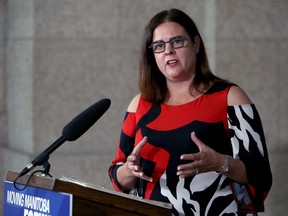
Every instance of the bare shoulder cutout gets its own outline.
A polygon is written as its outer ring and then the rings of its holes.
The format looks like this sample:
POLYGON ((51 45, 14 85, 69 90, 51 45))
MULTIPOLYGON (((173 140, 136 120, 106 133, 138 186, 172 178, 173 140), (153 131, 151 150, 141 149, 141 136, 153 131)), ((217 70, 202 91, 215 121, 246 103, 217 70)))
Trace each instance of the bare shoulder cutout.
POLYGON ((130 103, 128 107, 127 112, 130 112, 135 113, 137 109, 138 105, 141 95, 142 94, 139 94, 135 96, 130 103))
POLYGON ((252 103, 248 96, 247 95, 240 87, 236 86, 232 86, 229 91, 228 96, 228 105, 230 106, 237 105, 250 104, 252 103))

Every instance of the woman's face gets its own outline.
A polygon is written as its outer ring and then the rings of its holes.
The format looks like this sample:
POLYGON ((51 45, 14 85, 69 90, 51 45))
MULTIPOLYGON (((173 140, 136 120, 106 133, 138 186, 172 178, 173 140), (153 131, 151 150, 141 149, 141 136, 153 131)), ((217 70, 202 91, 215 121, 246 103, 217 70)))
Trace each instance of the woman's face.
MULTIPOLYGON (((199 37, 195 37, 195 42, 192 42, 187 32, 182 26, 177 23, 173 22, 165 22, 157 27, 154 31, 153 38, 153 43, 158 41, 162 41, 166 42, 175 37, 180 36, 186 37, 183 47, 174 49, 171 47, 170 43, 164 43, 165 51, 158 53, 154 53, 155 59, 158 67, 165 77, 167 81, 175 82, 176 81, 185 81, 193 79, 195 73, 196 63, 196 55, 199 51, 200 41, 199 37)), ((175 43, 177 46, 177 40, 175 43)), ((162 45, 163 48, 163 42, 162 45)))

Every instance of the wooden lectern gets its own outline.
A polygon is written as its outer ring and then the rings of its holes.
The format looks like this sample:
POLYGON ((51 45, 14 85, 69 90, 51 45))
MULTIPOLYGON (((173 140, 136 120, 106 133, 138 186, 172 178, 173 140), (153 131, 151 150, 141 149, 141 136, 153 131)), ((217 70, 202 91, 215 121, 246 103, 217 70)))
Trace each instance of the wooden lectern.
MULTIPOLYGON (((61 192, 71 194, 73 195, 73 216, 86 216, 99 215, 103 216, 107 215, 112 216, 121 216, 119 215, 131 216, 144 215, 155 216, 159 215, 164 216, 172 216, 172 204, 148 200, 143 199, 119 192, 101 187, 94 186, 90 184, 82 182, 65 179, 58 179, 47 177, 37 176, 33 176, 28 185, 33 187, 40 188, 57 192, 61 192)), ((14 182, 19 173, 8 171, 5 181, 14 182)), ((25 175, 17 180, 17 184, 26 184, 30 175, 25 175)))

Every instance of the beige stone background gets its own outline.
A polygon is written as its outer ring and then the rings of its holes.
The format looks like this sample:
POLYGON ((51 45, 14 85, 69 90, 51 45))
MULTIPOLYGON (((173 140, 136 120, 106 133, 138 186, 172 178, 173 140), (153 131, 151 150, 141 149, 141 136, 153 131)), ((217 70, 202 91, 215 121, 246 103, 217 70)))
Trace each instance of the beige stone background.
POLYGON ((153 15, 161 10, 175 7, 183 10, 195 20, 206 44, 211 66, 215 74, 235 82, 244 88, 259 110, 264 125, 274 180, 272 188, 266 202, 266 212, 260 216, 279 216, 287 214, 288 180, 287 164, 288 160, 288 99, 287 88, 288 74, 287 70, 288 54, 288 0, 282 0, 170 0, 5 0, 0 0, 0 175, 2 179, 1 188, 1 214, 3 207, 3 183, 8 170, 21 171, 26 165, 60 136, 62 129, 72 118, 95 102, 103 98, 110 98, 112 102, 110 109, 99 119, 96 124, 75 142, 66 142, 50 156, 51 169, 50 173, 57 178, 65 176, 112 188, 108 176, 107 171, 116 149, 122 121, 130 99, 137 93, 137 62, 143 30, 147 22, 153 15))

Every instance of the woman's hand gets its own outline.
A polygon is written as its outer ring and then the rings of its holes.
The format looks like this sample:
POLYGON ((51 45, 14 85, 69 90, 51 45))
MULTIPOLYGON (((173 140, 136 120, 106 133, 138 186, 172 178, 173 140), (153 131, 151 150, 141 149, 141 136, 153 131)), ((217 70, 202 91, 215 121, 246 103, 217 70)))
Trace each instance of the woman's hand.
POLYGON ((134 148, 131 154, 127 158, 127 160, 123 166, 120 166, 117 171, 117 179, 120 184, 121 185, 123 190, 127 190, 132 189, 135 185, 138 179, 139 178, 152 182, 152 178, 145 175, 142 170, 140 166, 140 153, 143 147, 147 142, 147 137, 144 137, 134 148))
POLYGON ((191 163, 184 164, 178 166, 178 170, 177 174, 180 178, 184 178, 192 176, 201 173, 212 171, 218 171, 224 163, 224 156, 203 143, 202 141, 197 138, 194 132, 191 133, 191 138, 193 141, 198 147, 199 151, 198 153, 188 154, 183 154, 180 159, 185 160, 191 161, 191 163))
MULTIPOLYGON (((224 160, 225 160, 224 156, 203 143, 202 141, 197 138, 194 132, 191 133, 191 138, 196 145, 200 148, 198 153, 190 154, 185 154, 181 155, 181 159, 191 161, 191 163, 184 164, 178 166, 178 170, 177 174, 180 178, 184 178, 192 176, 201 173, 213 171, 219 171, 224 164, 224 160)), ((247 184, 248 181, 245 164, 240 160, 231 158, 229 165, 229 171, 225 173, 226 176, 240 183, 247 184)))
POLYGON ((142 170, 140 166, 140 153, 143 147, 147 142, 147 137, 144 137, 135 147, 132 152, 127 158, 127 161, 125 165, 127 168, 130 175, 152 182, 152 178, 145 175, 142 170))

